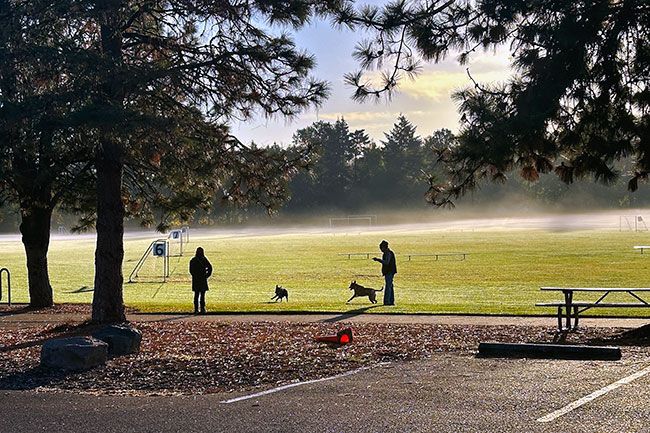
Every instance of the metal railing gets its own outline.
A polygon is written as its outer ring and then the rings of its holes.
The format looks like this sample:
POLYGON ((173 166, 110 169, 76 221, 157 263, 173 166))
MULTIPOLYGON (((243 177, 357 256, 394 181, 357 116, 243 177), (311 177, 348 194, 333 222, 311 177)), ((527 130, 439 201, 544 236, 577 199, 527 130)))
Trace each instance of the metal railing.
POLYGON ((3 268, 1 269, 0 270, 0 301, 2 301, 3 293, 2 277, 3 273, 6 273, 7 277, 7 301, 9 306, 11 306, 11 281, 10 272, 7 268, 3 268))

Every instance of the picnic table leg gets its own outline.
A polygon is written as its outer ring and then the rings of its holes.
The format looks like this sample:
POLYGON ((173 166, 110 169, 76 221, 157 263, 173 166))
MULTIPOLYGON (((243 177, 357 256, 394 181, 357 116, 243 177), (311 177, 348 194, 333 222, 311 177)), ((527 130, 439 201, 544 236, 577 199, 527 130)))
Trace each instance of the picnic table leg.
POLYGON ((558 306, 558 311, 557 315, 558 321, 558 332, 561 332, 562 330, 562 307, 560 306, 558 306))
POLYGON ((577 330, 578 326, 578 317, 579 311, 577 306, 574 306, 574 330, 577 330))
POLYGON ((573 292, 569 290, 564 290, 564 306, 566 309, 566 324, 567 330, 571 330, 571 306, 573 299, 573 292))

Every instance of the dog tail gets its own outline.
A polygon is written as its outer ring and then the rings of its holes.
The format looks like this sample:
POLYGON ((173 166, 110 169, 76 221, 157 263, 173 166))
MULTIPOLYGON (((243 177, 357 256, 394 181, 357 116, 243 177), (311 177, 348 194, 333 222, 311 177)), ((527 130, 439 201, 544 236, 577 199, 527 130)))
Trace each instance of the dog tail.
POLYGON ((384 290, 384 289, 383 285, 382 287, 379 291, 378 289, 377 292, 380 292, 384 290))

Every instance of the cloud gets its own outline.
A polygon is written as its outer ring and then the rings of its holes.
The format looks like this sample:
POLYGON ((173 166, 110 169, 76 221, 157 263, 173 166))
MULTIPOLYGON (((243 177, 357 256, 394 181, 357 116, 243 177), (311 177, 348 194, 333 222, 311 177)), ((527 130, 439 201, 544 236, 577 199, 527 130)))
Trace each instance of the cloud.
MULTIPOLYGON (((399 91, 416 99, 427 99, 436 102, 448 100, 454 91, 472 85, 472 83, 466 72, 432 71, 425 71, 412 80, 405 80, 400 83, 399 87, 399 91)), ((487 71, 472 73, 472 76, 476 81, 485 83, 503 81, 508 77, 508 71, 500 70, 487 70, 487 71)))
POLYGON ((396 117, 394 112, 390 111, 346 111, 348 112, 331 113, 319 113, 318 116, 319 120, 328 121, 335 121, 343 117, 348 123, 357 122, 370 123, 385 122, 396 117))

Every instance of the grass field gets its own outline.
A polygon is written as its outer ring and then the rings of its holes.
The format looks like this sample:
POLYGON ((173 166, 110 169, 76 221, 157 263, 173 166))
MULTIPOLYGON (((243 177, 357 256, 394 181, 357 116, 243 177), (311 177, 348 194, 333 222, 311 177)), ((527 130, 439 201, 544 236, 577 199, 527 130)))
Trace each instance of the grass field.
MULTIPOLYGON (((124 284, 125 304, 148 311, 190 311, 192 301, 188 265, 193 249, 202 245, 215 270, 207 297, 209 311, 316 311, 339 312, 368 308, 367 312, 523 314, 549 314, 555 311, 534 307, 535 302, 558 299, 558 294, 539 292, 539 286, 596 286, 643 287, 650 286, 650 254, 642 255, 632 249, 632 245, 647 244, 648 234, 597 230, 562 232, 531 230, 429 231, 388 230, 357 234, 211 235, 193 236, 185 256, 171 258, 171 278, 164 284, 151 277, 148 282, 124 284), (348 258, 336 254, 348 252, 378 252, 377 245, 382 238, 388 239, 397 255, 398 271, 395 281, 396 307, 371 306, 367 299, 358 298, 346 306, 345 301, 350 297, 349 282, 354 279, 364 285, 380 288, 383 283, 378 264, 363 257, 348 258), (468 252, 467 261, 449 258, 436 261, 418 256, 409 262, 404 255, 408 253, 423 253, 468 252), (289 289, 289 303, 269 303, 276 283, 289 289)), ((88 303, 92 300, 94 239, 71 237, 53 240, 49 254, 50 273, 57 303, 88 303)), ((19 241, 2 241, 0 245, 0 267, 7 267, 12 271, 13 302, 28 301, 23 248, 19 241)), ((151 239, 126 239, 125 280, 151 239)), ((635 315, 650 316, 650 310, 598 310, 594 314, 635 315)), ((149 258, 149 271, 160 274, 160 259, 149 258)))

